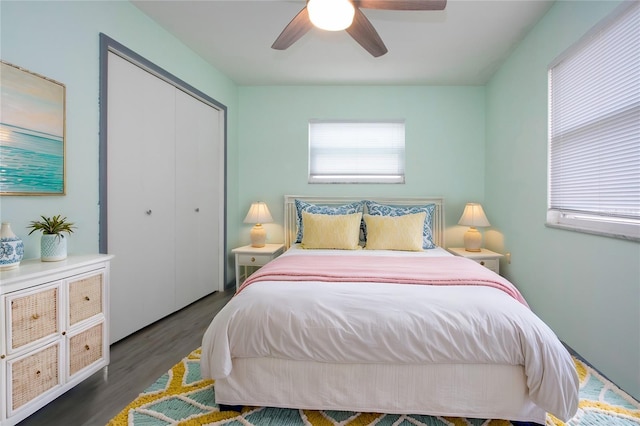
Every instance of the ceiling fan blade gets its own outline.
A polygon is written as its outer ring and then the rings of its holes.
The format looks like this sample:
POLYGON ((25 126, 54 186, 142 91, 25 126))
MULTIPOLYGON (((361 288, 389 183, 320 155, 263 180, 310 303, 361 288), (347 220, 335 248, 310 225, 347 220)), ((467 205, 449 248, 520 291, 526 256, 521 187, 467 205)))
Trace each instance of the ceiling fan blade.
POLYGON ((305 6, 291 21, 284 29, 275 41, 271 47, 278 50, 284 50, 288 48, 310 30, 313 25, 309 18, 307 7, 305 6))
POLYGON ((364 14, 356 7, 352 25, 345 30, 352 36, 352 38, 358 43, 374 57, 378 57, 387 53, 387 49, 382 40, 373 26, 364 14))
POLYGON ((354 3, 357 7, 372 9, 395 10, 444 10, 446 6, 447 0, 355 0, 354 3))

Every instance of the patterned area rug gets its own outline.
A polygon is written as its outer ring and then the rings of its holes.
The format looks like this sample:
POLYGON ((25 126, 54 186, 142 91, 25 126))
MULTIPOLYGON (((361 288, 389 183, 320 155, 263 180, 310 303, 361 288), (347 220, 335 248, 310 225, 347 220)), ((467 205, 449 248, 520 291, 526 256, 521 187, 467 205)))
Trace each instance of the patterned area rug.
MULTIPOLYGON (((242 412, 230 411, 221 411, 214 401, 213 382, 209 380, 202 380, 200 372, 200 349, 190 354, 159 379, 109 422, 108 426, 165 426, 169 425, 184 426, 209 425, 242 426, 374 426, 508 426, 513 423, 502 420, 487 420, 411 415, 397 415, 366 413, 281 409, 261 407, 243 407, 242 412)), ((565 425, 570 426, 640 426, 640 404, 590 367, 574 357, 580 380, 580 400, 578 414, 565 425)), ((547 426, 562 426, 566 424, 551 416, 547 416, 547 426)))

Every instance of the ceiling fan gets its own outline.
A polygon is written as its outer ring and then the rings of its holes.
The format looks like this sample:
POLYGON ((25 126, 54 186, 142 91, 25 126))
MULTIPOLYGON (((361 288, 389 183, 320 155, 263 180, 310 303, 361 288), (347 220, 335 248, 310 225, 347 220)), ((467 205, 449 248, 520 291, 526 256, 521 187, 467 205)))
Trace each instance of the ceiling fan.
POLYGON ((275 41, 271 47, 278 50, 285 50, 298 40, 314 26, 331 31, 346 30, 351 36, 358 43, 374 57, 378 57, 387 53, 387 48, 371 23, 360 9, 365 8, 371 9, 416 11, 425 10, 443 10, 448 0, 307 0, 307 4, 289 23, 275 41))

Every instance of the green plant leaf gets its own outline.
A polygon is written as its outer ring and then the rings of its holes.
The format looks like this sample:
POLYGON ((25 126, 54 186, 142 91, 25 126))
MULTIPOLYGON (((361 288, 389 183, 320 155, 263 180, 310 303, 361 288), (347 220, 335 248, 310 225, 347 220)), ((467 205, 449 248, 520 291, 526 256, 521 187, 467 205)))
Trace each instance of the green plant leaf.
POLYGON ((51 217, 47 217, 41 214, 41 220, 35 221, 31 221, 27 228, 30 229, 29 235, 36 231, 41 231, 45 234, 56 235, 60 236, 64 232, 69 233, 67 234, 73 233, 74 223, 68 221, 67 217, 61 217, 61 215, 56 215, 51 217))

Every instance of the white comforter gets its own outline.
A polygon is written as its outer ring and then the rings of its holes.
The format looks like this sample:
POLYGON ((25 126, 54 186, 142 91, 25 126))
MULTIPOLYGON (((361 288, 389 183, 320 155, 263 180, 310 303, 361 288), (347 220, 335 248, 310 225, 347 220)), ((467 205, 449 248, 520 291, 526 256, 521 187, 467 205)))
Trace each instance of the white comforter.
POLYGON ((328 283, 312 282, 258 282, 250 285, 232 299, 216 316, 204 336, 201 365, 203 377, 217 379, 226 377, 232 372, 232 358, 270 357, 306 361, 341 363, 405 363, 414 364, 437 363, 481 363, 523 365, 531 398, 543 409, 566 421, 575 414, 578 402, 578 379, 572 359, 555 335, 532 311, 502 291, 490 287, 470 286, 441 286, 369 283, 328 283))

